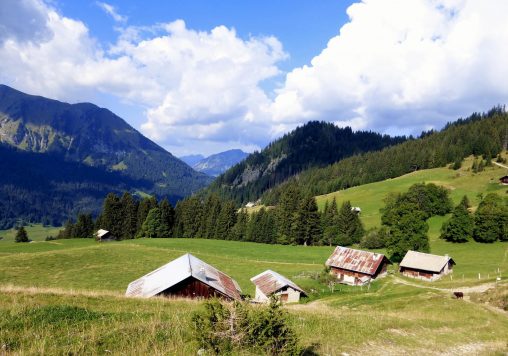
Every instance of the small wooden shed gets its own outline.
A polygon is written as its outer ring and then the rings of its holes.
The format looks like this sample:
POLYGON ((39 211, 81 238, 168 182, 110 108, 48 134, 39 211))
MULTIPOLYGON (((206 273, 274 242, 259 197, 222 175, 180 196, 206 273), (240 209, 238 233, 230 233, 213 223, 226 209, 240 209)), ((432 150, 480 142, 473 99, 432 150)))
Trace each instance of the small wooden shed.
POLYGON ((337 246, 332 254, 325 263, 330 268, 330 272, 336 276, 339 283, 357 286, 367 284, 372 280, 386 275, 387 269, 387 265, 392 263, 383 254, 337 246))
POLYGON ((399 271, 405 276, 430 281, 436 280, 447 274, 453 272, 453 266, 455 263, 452 258, 447 255, 442 256, 424 253, 409 250, 399 265, 399 271))
POLYGON ((500 184, 504 185, 508 185, 508 175, 503 177, 502 177, 499 179, 500 183, 500 184))
POLYGON ((279 296, 281 302, 289 303, 298 302, 301 296, 307 296, 306 292, 293 282, 280 274, 271 270, 267 270, 250 279, 255 284, 256 288, 255 298, 254 301, 260 303, 268 302, 271 295, 279 296))
POLYGON ((190 254, 186 254, 130 283, 126 292, 126 296, 146 298, 156 296, 195 298, 204 298, 217 297, 229 300, 241 300, 241 289, 235 280, 217 269, 190 254))
POLYGON ((116 239, 116 237, 112 235, 110 231, 102 229, 99 229, 95 234, 95 239, 100 242, 115 241, 116 239))

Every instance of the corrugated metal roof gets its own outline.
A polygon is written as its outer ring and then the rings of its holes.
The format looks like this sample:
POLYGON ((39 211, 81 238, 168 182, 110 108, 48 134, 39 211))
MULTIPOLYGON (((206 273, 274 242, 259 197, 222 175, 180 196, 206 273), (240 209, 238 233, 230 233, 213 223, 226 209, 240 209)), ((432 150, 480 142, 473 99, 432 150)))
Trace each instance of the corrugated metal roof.
POLYGON ((427 271, 435 272, 439 273, 446 264, 451 260, 454 265, 456 263, 448 256, 442 256, 424 253, 410 250, 406 254, 399 266, 402 267, 415 269, 427 271))
POLYGON ((109 230, 99 229, 96 234, 97 234, 98 237, 101 238, 105 235, 109 233, 109 231, 107 231, 109 230))
POLYGON ((326 262, 326 266, 334 267, 351 271, 372 275, 374 275, 385 258, 386 257, 382 254, 359 250, 339 246, 338 245, 326 262))
POLYGON ((125 294, 128 296, 151 297, 156 295, 184 280, 192 276, 227 296, 233 299, 241 299, 241 290, 236 281, 227 275, 190 254, 186 254, 178 258, 163 266, 130 283, 125 294))
POLYGON ((250 279, 266 296, 268 296, 274 293, 287 286, 299 291, 306 295, 305 291, 298 286, 293 282, 285 277, 271 270, 267 270, 250 279))

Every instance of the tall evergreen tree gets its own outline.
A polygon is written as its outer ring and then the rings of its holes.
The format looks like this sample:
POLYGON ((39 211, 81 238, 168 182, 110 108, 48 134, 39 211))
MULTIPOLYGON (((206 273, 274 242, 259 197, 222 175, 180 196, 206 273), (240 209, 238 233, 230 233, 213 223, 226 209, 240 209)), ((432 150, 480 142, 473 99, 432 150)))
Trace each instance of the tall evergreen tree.
POLYGON ((322 239, 322 234, 321 217, 314 197, 308 196, 303 202, 300 215, 303 223, 303 227, 304 231, 302 244, 306 245, 310 245, 319 243, 322 239))
POLYGON ((122 211, 123 218, 122 239, 133 239, 136 235, 138 227, 138 207, 139 203, 133 197, 129 192, 125 192, 120 199, 120 203, 122 211))
POLYGON ((137 231, 139 232, 147 217, 150 210, 155 208, 158 207, 157 199, 153 196, 149 197, 146 197, 141 200, 139 204, 137 215, 137 231))
POLYGON ((216 238, 228 240, 232 239, 233 228, 236 224, 237 214, 235 204, 233 201, 227 201, 222 204, 220 213, 217 219, 215 232, 214 234, 216 238))
POLYGON ((216 233, 216 226, 219 215, 221 211, 222 206, 222 202, 217 194, 212 194, 207 197, 202 212, 201 223, 199 237, 204 238, 210 238, 214 239, 217 238, 216 233))
POLYGON ((460 203, 456 206, 453 212, 452 216, 448 221, 444 223, 441 229, 441 234, 440 238, 444 239, 450 242, 466 242, 473 236, 474 222, 473 218, 468 210, 469 204, 467 197, 468 196, 464 196, 460 203))
POLYGON ((165 229, 169 232, 167 236, 164 237, 171 237, 172 235, 175 222, 175 211, 174 209, 167 199, 163 199, 159 204, 159 208, 161 212, 161 216, 162 222, 165 226, 165 229))
POLYGON ((231 238, 232 240, 241 241, 245 241, 246 239, 247 227, 249 220, 249 216, 246 210, 247 209, 240 209, 240 210, 237 214, 236 222, 232 230, 231 238))
POLYGON ((122 238, 124 229, 123 222, 123 212, 119 197, 113 193, 109 193, 106 197, 103 204, 103 209, 102 213, 100 217, 100 228, 107 230, 114 236, 117 238, 122 238))
POLYGON ((339 211, 337 219, 337 223, 338 233, 337 240, 338 244, 343 245, 350 245, 355 243, 359 243, 364 233, 364 229, 360 219, 357 213, 353 211, 350 201, 345 201, 342 205, 339 211))
POLYGON ((95 226, 93 219, 91 214, 86 214, 82 213, 78 215, 76 223, 73 227, 73 237, 80 238, 93 238, 95 226))
POLYGON ((290 184, 286 188, 282 193, 275 213, 278 227, 278 242, 282 244, 293 243, 297 243, 298 238, 294 236, 296 231, 302 230, 294 225, 299 225, 297 213, 301 205, 302 197, 298 184, 290 184))
POLYGON ((15 242, 28 242, 30 241, 28 237, 28 235, 24 227, 22 226, 18 228, 15 237, 15 242))

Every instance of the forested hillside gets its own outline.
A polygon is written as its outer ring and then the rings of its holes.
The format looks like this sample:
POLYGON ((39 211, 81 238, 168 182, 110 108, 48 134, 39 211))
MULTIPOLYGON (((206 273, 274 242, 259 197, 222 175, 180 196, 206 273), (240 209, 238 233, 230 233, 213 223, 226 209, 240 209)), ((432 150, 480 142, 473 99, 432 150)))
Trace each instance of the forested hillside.
POLYGON ((316 167, 323 167, 347 157, 369 151, 375 151, 405 141, 406 137, 392 137, 366 131, 353 132, 350 127, 340 128, 330 123, 320 122, 309 122, 270 144, 260 152, 255 152, 220 176, 206 189, 205 194, 214 192, 225 198, 232 199, 238 203, 242 203, 258 199, 265 191, 274 187, 304 170, 316 167))
POLYGON ((123 120, 108 110, 89 103, 68 104, 38 96, 29 95, 0 84, 0 143, 2 147, 0 178, 3 184, 0 188, 3 194, 1 199, 0 222, 5 227, 14 224, 17 219, 33 222, 43 222, 62 223, 78 210, 97 211, 101 207, 98 198, 102 199, 108 191, 136 191, 168 197, 174 202, 199 190, 208 184, 211 178, 202 173, 197 172, 162 148, 142 135, 123 120))
POLYGON ((360 154, 342 160, 326 167, 310 169, 283 184, 268 191, 264 194, 262 199, 263 203, 270 205, 277 203, 281 193, 291 185, 297 184, 304 193, 314 196, 328 193, 368 183, 375 182, 397 177, 416 170, 441 167, 451 164, 458 168, 465 157, 472 155, 483 156, 489 159, 496 156, 508 144, 508 114, 504 107, 495 107, 487 113, 480 114, 476 113, 465 119, 460 119, 455 122, 447 124, 441 131, 432 131, 424 133, 419 139, 413 139, 379 151, 360 154))

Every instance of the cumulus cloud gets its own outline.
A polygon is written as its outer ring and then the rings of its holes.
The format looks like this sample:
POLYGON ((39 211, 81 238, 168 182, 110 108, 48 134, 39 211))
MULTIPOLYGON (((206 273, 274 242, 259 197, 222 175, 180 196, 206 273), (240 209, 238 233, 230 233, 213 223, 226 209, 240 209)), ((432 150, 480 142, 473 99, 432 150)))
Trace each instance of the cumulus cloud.
POLYGON ((491 0, 480 1, 472 0, 365 0, 348 8, 349 22, 340 29, 340 33, 329 41, 327 47, 311 61, 310 65, 297 68, 288 73, 283 87, 279 89, 272 108, 273 121, 283 123, 300 122, 304 119, 322 119, 352 126, 356 128, 368 128, 391 132, 409 132, 431 127, 441 127, 446 121, 508 101, 508 65, 508 28, 504 14, 508 13, 508 3, 491 0))
POLYGON ((48 15, 44 4, 39 0, 2 0, 0 3, 0 44, 9 39, 17 41, 40 41, 48 38, 51 34, 46 25, 48 15))
POLYGON ((114 6, 104 2, 97 1, 96 3, 103 11, 109 15, 117 22, 126 22, 128 18, 125 16, 119 14, 114 6))
MULTIPOLYGON (((134 106, 143 112, 141 131, 176 153, 210 152, 237 147, 250 150, 262 147, 276 137, 311 119, 323 120, 360 129, 370 129, 392 133, 416 133, 424 129, 442 126, 446 121, 508 101, 508 28, 505 24, 508 3, 491 0, 365 0, 348 8, 349 21, 308 65, 294 69, 285 75, 279 71, 279 65, 287 56, 280 41, 271 36, 242 38, 231 28, 218 26, 208 31, 198 31, 188 28, 183 20, 141 27, 121 28, 117 41, 107 47, 92 38, 85 23, 64 16, 42 0, 2 0, 0 4, 0 81, 24 91, 72 102, 88 100, 94 102, 103 95, 134 106), (281 79, 283 83, 273 94, 262 89, 263 81, 281 79)), ((106 3, 98 2, 112 15, 118 12, 106 3)))

